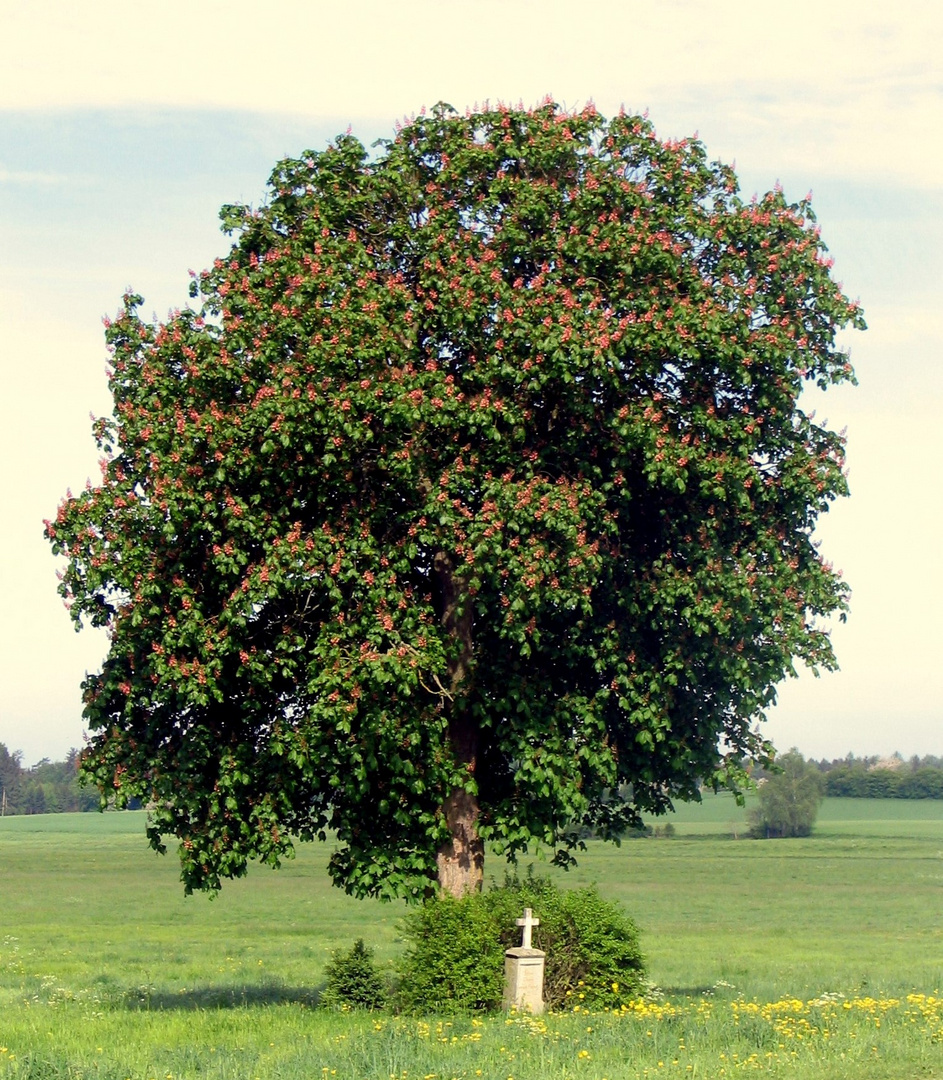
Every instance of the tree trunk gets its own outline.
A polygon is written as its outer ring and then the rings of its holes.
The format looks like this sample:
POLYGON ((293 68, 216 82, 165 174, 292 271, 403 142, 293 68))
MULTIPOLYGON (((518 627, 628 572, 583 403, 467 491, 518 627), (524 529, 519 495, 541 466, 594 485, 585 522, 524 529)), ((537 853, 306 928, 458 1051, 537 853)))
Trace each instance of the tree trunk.
POLYGON ((484 845, 478 834, 476 825, 479 812, 477 798, 460 788, 455 788, 445 803, 444 809, 451 834, 450 840, 440 847, 437 853, 438 886, 441 891, 459 898, 467 893, 480 891, 483 879, 484 845))
MULTIPOLYGON (((455 761, 473 776, 477 763, 479 733, 477 724, 462 707, 459 697, 466 691, 473 657, 472 604, 462 577, 456 574, 453 562, 446 552, 440 551, 435 555, 433 567, 441 603, 441 623, 454 642, 454 651, 449 663, 448 736, 455 761)), ((455 787, 445 800, 443 809, 451 837, 437 852, 438 883, 440 890, 457 897, 480 890, 483 879, 484 845, 476 830, 479 811, 477 796, 462 787, 455 787)))

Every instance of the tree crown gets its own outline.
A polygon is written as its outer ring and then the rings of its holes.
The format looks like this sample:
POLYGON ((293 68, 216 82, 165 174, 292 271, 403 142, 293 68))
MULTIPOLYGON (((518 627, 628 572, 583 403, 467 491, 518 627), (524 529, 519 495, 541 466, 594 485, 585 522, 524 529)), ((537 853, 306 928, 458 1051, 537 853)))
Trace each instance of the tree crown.
POLYGON ((799 408, 800 390, 854 379, 835 332, 864 320, 834 282, 808 201, 789 203, 780 190, 744 203, 731 168, 708 161, 698 140, 660 141, 646 118, 564 112, 550 101, 533 110, 494 108, 461 116, 445 105, 419 117, 370 155, 352 135, 278 164, 262 207, 225 206, 221 219, 236 238, 229 253, 191 283, 192 305, 155 324, 140 319, 134 293, 107 329, 115 416, 95 422, 103 482, 63 502, 46 532, 67 563, 62 586, 74 619, 110 628, 111 648, 103 669, 85 680, 86 773, 108 794, 151 800, 151 843, 179 836, 186 889, 216 887, 256 857, 275 864, 296 839, 337 831, 332 875, 355 894, 422 896, 435 872, 435 852, 450 828, 443 802, 457 789, 474 799, 479 835, 511 856, 541 841, 565 858, 586 823, 605 836, 696 792, 701 781, 736 785, 742 757, 766 759, 770 748, 754 727, 796 661, 829 669, 835 661, 821 618, 844 610, 848 591, 811 541, 817 515, 845 491, 842 438, 799 408))

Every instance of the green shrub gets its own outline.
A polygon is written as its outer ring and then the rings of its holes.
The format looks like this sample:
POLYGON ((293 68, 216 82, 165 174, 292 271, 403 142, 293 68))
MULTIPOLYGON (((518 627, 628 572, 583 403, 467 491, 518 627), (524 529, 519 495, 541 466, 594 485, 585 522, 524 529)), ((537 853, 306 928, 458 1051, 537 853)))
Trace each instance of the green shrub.
POLYGON ((482 895, 476 894, 457 900, 447 895, 427 902, 423 907, 407 917, 404 923, 404 931, 409 945, 399 965, 398 1005, 404 1011, 413 1013, 484 1010, 498 1008, 502 1001, 504 980, 504 948, 500 940, 500 928, 493 914, 482 902, 482 895))
POLYGON ((320 997, 320 1005, 330 1008, 347 1008, 376 1009, 383 1008, 387 999, 387 993, 382 979, 374 964, 372 950, 365 947, 363 939, 358 939, 349 953, 334 957, 326 968, 327 985, 320 997))
POLYGON ((561 891, 551 881, 530 876, 524 879, 509 876, 503 886, 458 900, 447 897, 428 902, 423 908, 407 918, 404 928, 409 945, 400 965, 399 1005, 408 1012, 491 1010, 501 1008, 504 985, 504 951, 521 943, 520 931, 515 922, 528 906, 541 922, 533 931, 533 946, 546 952, 544 998, 548 1008, 559 1008, 577 1004, 589 1008, 614 1007, 638 994, 644 977, 644 964, 639 947, 637 927, 616 905, 602 898, 595 887, 561 891))

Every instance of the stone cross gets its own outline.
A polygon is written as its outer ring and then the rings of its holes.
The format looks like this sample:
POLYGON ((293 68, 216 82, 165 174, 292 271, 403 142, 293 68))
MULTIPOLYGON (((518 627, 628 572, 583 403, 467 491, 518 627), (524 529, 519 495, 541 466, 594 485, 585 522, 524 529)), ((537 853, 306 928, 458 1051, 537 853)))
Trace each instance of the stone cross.
POLYGON ((544 977, 545 953, 532 947, 532 928, 541 924, 540 920, 533 917, 532 909, 525 908, 524 917, 516 920, 516 924, 522 928, 522 946, 509 949, 505 951, 505 985, 504 1004, 507 1009, 516 1009, 538 1014, 544 1011, 543 989, 544 977))
POLYGON ((532 917, 532 908, 525 908, 524 913, 524 917, 516 920, 516 925, 522 927, 522 948, 528 949, 532 948, 532 928, 540 925, 540 920, 532 917))

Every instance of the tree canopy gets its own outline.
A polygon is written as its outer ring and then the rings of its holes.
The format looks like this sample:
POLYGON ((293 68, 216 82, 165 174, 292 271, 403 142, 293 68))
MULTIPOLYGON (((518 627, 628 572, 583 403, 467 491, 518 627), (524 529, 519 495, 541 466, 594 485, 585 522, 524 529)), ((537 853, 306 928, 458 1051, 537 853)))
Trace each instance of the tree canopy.
POLYGON ((255 858, 275 864, 300 840, 336 832, 333 879, 357 895, 422 897, 437 883, 456 893, 480 880, 484 842, 511 857, 539 842, 564 863, 586 825, 605 838, 709 784, 737 786, 742 759, 768 760, 770 748, 755 726, 796 661, 827 669, 835 664, 823 617, 845 610, 848 591, 812 543, 817 516, 845 491, 842 438, 799 407, 800 390, 854 379, 835 332, 864 320, 833 281, 809 202, 789 203, 780 190, 743 202, 732 169, 709 161, 698 140, 661 141, 646 118, 565 112, 549 101, 531 110, 497 107, 461 115, 443 104, 368 152, 352 134, 276 165, 264 205, 222 209, 233 248, 191 282, 192 304, 157 323, 141 319, 133 292, 107 330, 115 414, 93 425, 102 452, 102 482, 64 500, 46 533, 66 562, 61 588, 76 622, 108 627, 112 645, 103 667, 83 684, 90 741, 83 768, 106 796, 151 803, 150 843, 178 836, 185 888, 216 888, 255 858))

